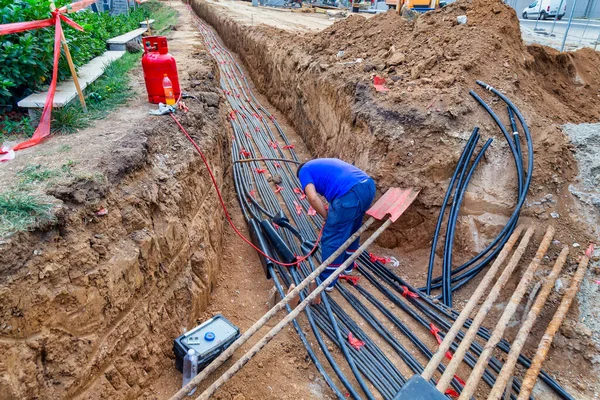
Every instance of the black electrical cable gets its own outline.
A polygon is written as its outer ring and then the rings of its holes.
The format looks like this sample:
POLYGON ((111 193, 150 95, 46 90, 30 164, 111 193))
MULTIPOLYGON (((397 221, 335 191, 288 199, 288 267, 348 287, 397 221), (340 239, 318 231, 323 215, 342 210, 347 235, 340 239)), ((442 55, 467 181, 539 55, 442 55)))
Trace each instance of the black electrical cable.
POLYGON ((457 191, 450 214, 446 234, 445 256, 444 261, 446 274, 444 282, 445 282, 446 286, 443 291, 446 295, 444 302, 447 307, 452 307, 451 269, 452 265, 452 255, 456 226, 461 204, 471 179, 480 161, 493 140, 490 137, 486 142, 473 162, 463 182, 462 181, 462 173, 457 187, 457 191))
POLYGON ((455 182, 462 164, 467 161, 468 150, 471 146, 471 144, 478 136, 479 127, 475 127, 472 132, 462 152, 450 181, 449 185, 442 203, 440 213, 437 221, 430 252, 428 271, 427 277, 426 292, 429 296, 431 293, 431 283, 433 275, 433 271, 435 258, 435 254, 439 235, 446 207, 453 191, 455 182))

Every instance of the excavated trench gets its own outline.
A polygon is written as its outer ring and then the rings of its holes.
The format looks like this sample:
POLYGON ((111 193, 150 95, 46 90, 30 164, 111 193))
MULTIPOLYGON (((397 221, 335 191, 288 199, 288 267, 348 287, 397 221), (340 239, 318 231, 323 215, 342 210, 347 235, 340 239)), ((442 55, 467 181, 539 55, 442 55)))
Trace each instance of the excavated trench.
MULTIPOLYGON (((105 181, 82 180, 54 189, 50 194, 61 202, 58 225, 33 232, 21 233, 0 244, 0 398, 101 398, 136 397, 167 369, 172 369, 172 340, 194 324, 206 307, 220 271, 224 221, 206 171, 171 121, 163 120, 134 130, 115 143, 116 151, 103 160, 105 181), (109 211, 104 217, 95 214, 102 207, 109 211)), ((194 11, 215 28, 227 46, 239 56, 256 87, 290 122, 315 157, 340 157, 368 171, 376 179, 379 191, 392 186, 422 188, 420 197, 391 230, 377 241, 384 248, 416 253, 421 261, 428 250, 445 187, 472 128, 454 117, 432 119, 426 110, 408 106, 385 107, 376 99, 369 83, 331 79, 322 73, 325 66, 313 61, 290 40, 278 40, 279 31, 242 25, 218 13, 202 0, 191 1, 194 11)), ((472 193, 465 199, 455 247, 464 260, 480 251, 504 223, 516 198, 515 172, 505 166, 506 147, 498 135, 474 179, 472 193)), ((188 50, 190 59, 183 69, 182 84, 187 92, 199 98, 200 105, 181 118, 183 125, 191 128, 215 171, 219 185, 229 192, 231 164, 225 105, 218 99, 218 69, 205 53, 188 50)), ((196 29, 188 19, 180 30, 196 29)), ((521 221, 529 221, 533 214, 526 211, 521 221)), ((424 270, 419 270, 415 278, 422 279, 424 270)))
MULTIPOLYGON (((258 90, 285 116, 305 143, 314 157, 338 157, 354 164, 368 172, 375 180, 380 193, 390 187, 416 187, 422 190, 415 203, 390 230, 384 233, 377 243, 383 247, 391 249, 400 248, 402 252, 423 251, 429 248, 437 217, 448 181, 473 127, 453 117, 432 118, 431 112, 408 105, 389 107, 375 97, 371 83, 323 74, 324 65, 312 60, 293 40, 287 40, 289 33, 263 26, 251 27, 238 22, 218 11, 217 7, 201 0, 195 0, 191 4, 197 14, 215 28, 226 45, 240 57, 258 90)), ((464 258, 477 254, 503 225, 516 200, 516 172, 503 161, 509 153, 503 138, 490 127, 484 126, 487 134, 496 138, 475 176, 470 193, 465 198, 461 220, 458 230, 456 247, 464 258)))
MULTIPOLYGON (((33 398, 135 398, 166 370, 173 367, 172 340, 196 324, 196 318, 206 309, 221 268, 224 223, 212 185, 204 166, 169 117, 147 117, 141 125, 125 125, 123 132, 108 132, 100 137, 108 149, 94 169, 101 178, 81 177, 48 189, 46 195, 51 196, 56 204, 57 222, 32 232, 23 232, 1 240, 0 249, 0 399, 33 398)), ((225 112, 218 93, 218 70, 212 59, 194 52, 181 27, 177 34, 184 37, 169 42, 181 68, 180 81, 184 90, 196 97, 189 113, 178 117, 205 150, 220 185, 227 194, 230 190, 230 144, 227 136, 225 112)), ((79 162, 86 163, 85 153, 79 162)), ((91 153, 87 159, 96 160, 91 153)), ((197 39, 194 46, 201 48, 197 39)))

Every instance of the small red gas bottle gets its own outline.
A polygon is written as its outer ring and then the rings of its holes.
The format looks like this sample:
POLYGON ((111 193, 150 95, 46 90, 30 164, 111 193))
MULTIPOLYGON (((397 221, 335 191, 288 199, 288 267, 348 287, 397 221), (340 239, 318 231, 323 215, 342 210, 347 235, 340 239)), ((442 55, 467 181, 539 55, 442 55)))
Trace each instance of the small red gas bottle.
POLYGON ((163 81, 166 75, 172 83, 172 88, 175 99, 178 99, 181 93, 179 83, 176 62, 173 56, 168 53, 168 47, 166 37, 162 36, 151 36, 143 38, 144 52, 142 59, 142 65, 144 74, 144 78, 148 95, 148 99, 150 103, 166 103, 165 92, 163 85, 163 81))

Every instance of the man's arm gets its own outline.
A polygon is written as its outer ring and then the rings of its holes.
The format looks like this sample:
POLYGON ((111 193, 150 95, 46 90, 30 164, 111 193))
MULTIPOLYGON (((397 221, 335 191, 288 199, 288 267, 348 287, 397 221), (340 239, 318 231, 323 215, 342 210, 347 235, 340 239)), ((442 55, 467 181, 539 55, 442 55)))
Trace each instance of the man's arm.
POLYGON ((328 212, 322 200, 319 196, 313 184, 309 183, 305 188, 304 191, 307 197, 309 203, 317 212, 319 214, 326 220, 328 212))

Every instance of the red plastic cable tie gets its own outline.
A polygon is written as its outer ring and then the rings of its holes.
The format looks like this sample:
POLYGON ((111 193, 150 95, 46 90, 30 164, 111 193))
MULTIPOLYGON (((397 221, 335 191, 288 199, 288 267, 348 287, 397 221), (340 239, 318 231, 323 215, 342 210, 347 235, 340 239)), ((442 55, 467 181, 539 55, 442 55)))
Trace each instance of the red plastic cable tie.
POLYGON ((294 193, 298 194, 302 194, 302 190, 299 188, 295 188, 293 189, 294 193))
POLYGON ((274 149, 277 149, 279 146, 278 142, 276 141, 269 141, 268 145, 274 149))
POLYGON ((306 194, 303 193, 299 198, 301 200, 305 199, 306 198, 306 194))
POLYGON ((466 384, 466 382, 457 375, 454 375, 454 377, 458 382, 460 384, 464 387, 466 384))
POLYGON ((284 146, 281 148, 286 149, 294 149, 295 147, 294 143, 289 145, 284 146))
POLYGON ((315 209, 311 206, 309 206, 309 208, 307 212, 307 215, 311 216, 315 216, 317 213, 315 209))
POLYGON ((268 171, 265 169, 263 169, 255 168, 255 171, 260 174, 262 174, 268 171))
POLYGON ((340 276, 339 274, 339 279, 343 279, 350 283, 354 286, 357 284, 360 278, 359 276, 353 276, 342 274, 340 276))
POLYGON ((230 119, 231 120, 235 120, 235 111, 231 111, 229 115, 230 119))
POLYGON ((391 259, 387 257, 380 257, 372 253, 369 253, 370 261, 374 263, 374 262, 378 262, 378 261, 384 264, 390 263, 391 259))
POLYGON ((301 215, 302 213, 302 207, 295 201, 294 200, 294 204, 297 214, 297 215, 301 215))
POLYGON ((269 117, 271 121, 275 121, 275 117, 272 115, 269 117))
POLYGON ((458 398, 459 396, 459 395, 454 389, 450 388, 448 388, 447 390, 446 388, 445 395, 446 395, 450 396, 454 398, 458 398))
MULTIPOLYGON (((280 226, 273 222, 272 223, 273 227, 277 230, 279 230, 280 226)), ((296 258, 298 258, 297 255, 296 258)))
POLYGON ((410 291, 405 285, 401 286, 403 290, 402 296, 406 298, 409 297, 415 298, 419 298, 419 295, 416 293, 410 291))
POLYGON ((277 168, 281 168, 281 166, 278 162, 274 162, 273 165, 277 168))
POLYGON ((255 198, 256 196, 256 189, 255 191, 254 189, 249 192, 249 193, 251 197, 255 198))
POLYGON ((284 188, 281 186, 276 184, 276 190, 275 188, 274 192, 277 193, 281 192, 284 188))
POLYGON ((364 342, 354 337, 350 331, 348 334, 348 340, 349 344, 357 350, 360 350, 365 344, 364 342))
POLYGON ((239 154, 244 157, 248 157, 252 154, 246 150, 242 148, 239 153, 239 154))
POLYGON ((244 134, 245 134, 247 138, 251 138, 252 137, 249 132, 244 132, 244 134))
POLYGON ((585 254, 588 258, 592 258, 592 257, 594 250, 594 245, 592 242, 588 248, 585 253, 585 254))
MULTIPOLYGON (((432 323, 430 323, 430 331, 434 336, 439 345, 441 345, 442 341, 441 337, 439 334, 440 330, 432 323)), ((450 361, 452 358, 452 353, 449 352, 451 351, 447 351, 446 354, 446 359, 447 357, 450 361)))

